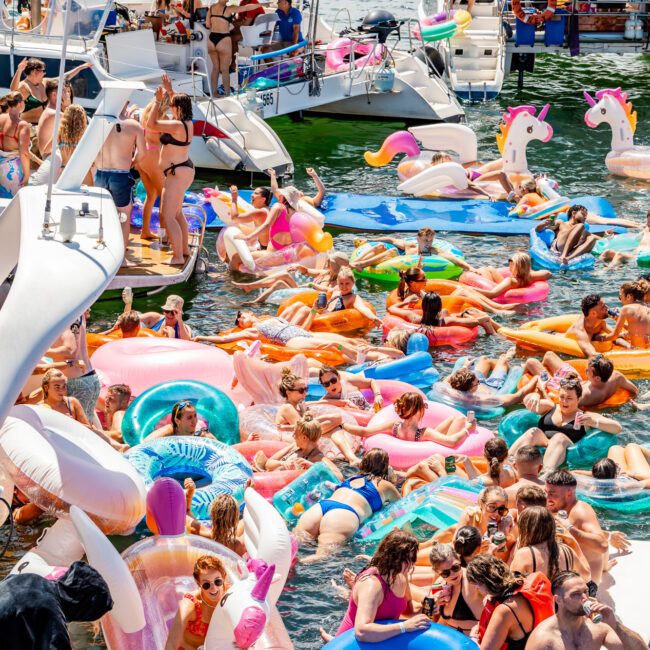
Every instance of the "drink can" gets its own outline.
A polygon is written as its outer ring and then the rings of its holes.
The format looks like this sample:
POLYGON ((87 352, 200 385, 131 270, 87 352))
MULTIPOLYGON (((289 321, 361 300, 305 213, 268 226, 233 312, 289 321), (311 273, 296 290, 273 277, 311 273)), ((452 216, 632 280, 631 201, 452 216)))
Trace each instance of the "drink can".
POLYGON ((442 591, 445 586, 446 586, 444 582, 435 582, 431 587, 431 594, 434 594, 439 592, 442 591))
POLYGON ((475 411, 471 410, 469 410, 468 409, 466 418, 469 423, 473 423, 475 420, 475 411))
POLYGON ((447 599, 451 599, 452 589, 453 589, 451 585, 447 584, 445 584, 442 589, 441 592, 442 596, 447 599))
POLYGON ((454 457, 453 456, 449 456, 445 458, 445 470, 448 474, 456 472, 456 462, 454 457))
POLYGON ((491 540, 494 545, 500 550, 506 543, 506 535, 502 532, 498 531, 492 536, 491 540))
POLYGON ((592 604, 590 601, 586 601, 583 605, 583 610, 586 616, 590 618, 595 624, 602 622, 602 615, 599 613, 592 613, 592 604))
POLYGON ((558 517, 559 517, 562 519, 566 519, 568 518, 568 514, 566 510, 559 510, 557 513, 558 517))
POLYGON ((324 292, 320 292, 317 299, 316 306, 319 309, 324 309, 327 305, 327 294, 324 292))
POLYGON ((573 429, 575 430, 579 430, 582 425, 580 421, 579 423, 579 419, 581 416, 582 412, 578 411, 576 414, 573 425, 573 429))
POLYGON ((422 613, 431 619, 432 619, 434 614, 435 608, 435 598, 428 596, 423 599, 422 604, 422 613))

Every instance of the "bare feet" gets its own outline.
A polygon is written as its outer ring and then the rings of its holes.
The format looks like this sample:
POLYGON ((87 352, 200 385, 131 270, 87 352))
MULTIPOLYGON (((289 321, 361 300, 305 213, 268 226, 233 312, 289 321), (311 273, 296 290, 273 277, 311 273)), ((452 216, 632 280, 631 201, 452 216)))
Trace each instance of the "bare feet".
POLYGON ((323 642, 327 643, 332 640, 334 636, 325 632, 324 628, 321 627, 319 631, 320 631, 320 635, 323 641, 323 642))
POLYGON ((142 231, 140 235, 141 239, 150 240, 158 240, 159 238, 157 235, 149 231, 142 231))
POLYGON ((173 257, 172 258, 168 263, 169 265, 176 266, 184 266, 185 262, 185 260, 182 256, 180 259, 173 257))
POLYGON ((260 450, 255 455, 253 459, 253 467, 258 471, 262 472, 266 471, 266 463, 268 459, 264 452, 260 450))

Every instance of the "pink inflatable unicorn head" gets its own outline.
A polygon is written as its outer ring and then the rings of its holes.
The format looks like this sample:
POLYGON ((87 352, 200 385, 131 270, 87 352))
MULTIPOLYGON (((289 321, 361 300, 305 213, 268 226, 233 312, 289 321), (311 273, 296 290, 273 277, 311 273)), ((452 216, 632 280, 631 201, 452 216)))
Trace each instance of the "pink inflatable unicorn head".
POLYGON ((498 147, 503 159, 503 168, 506 172, 522 174, 529 174, 526 156, 526 148, 528 143, 533 140, 539 140, 546 143, 553 137, 553 129, 545 120, 551 105, 547 104, 540 110, 539 115, 535 118, 536 108, 530 105, 525 105, 508 109, 503 115, 503 121, 500 125, 500 132, 496 137, 498 147))
POLYGON ((633 109, 632 103, 627 101, 627 93, 622 91, 620 87, 615 89, 605 89, 597 91, 594 98, 590 96, 588 92, 584 91, 583 95, 590 107, 585 114, 584 118, 587 125, 591 128, 595 128, 600 124, 605 123, 609 124, 612 130, 611 151, 620 152, 630 149, 634 146, 634 137, 637 121, 637 114, 633 109))
POLYGON ((268 601, 269 590, 272 583, 276 578, 274 564, 267 565, 264 561, 255 560, 248 576, 245 580, 237 582, 228 590, 214 614, 214 624, 211 623, 206 641, 206 647, 213 648, 223 648, 232 647, 233 639, 237 648, 250 648, 263 634, 271 614, 271 606, 268 601))

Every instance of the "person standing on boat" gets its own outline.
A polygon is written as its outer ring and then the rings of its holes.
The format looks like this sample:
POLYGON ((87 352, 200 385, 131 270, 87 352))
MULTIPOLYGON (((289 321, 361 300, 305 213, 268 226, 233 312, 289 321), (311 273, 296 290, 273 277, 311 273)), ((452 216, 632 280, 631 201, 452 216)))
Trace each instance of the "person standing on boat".
POLYGON ((192 99, 185 93, 174 94, 170 84, 167 88, 161 86, 156 89, 154 109, 150 112, 146 125, 146 130, 160 133, 160 141, 161 145, 159 162, 164 174, 164 181, 160 204, 160 220, 165 226, 173 254, 168 263, 173 266, 184 266, 186 257, 190 257, 188 225, 182 211, 185 193, 193 181, 195 173, 194 165, 188 155, 193 135, 192 99), (165 99, 165 93, 170 99, 172 119, 160 119, 158 109, 165 99))
POLYGON ((20 92, 12 92, 7 97, 8 111, 0 116, 0 198, 11 198, 16 195, 20 188, 27 184, 30 174, 30 156, 29 152, 30 140, 30 131, 29 124, 21 118, 21 114, 24 110, 25 102, 20 92))
POLYGON ((184 322, 182 317, 183 313, 184 300, 180 296, 174 295, 169 295, 165 303, 162 307, 162 314, 155 312, 147 312, 141 315, 140 319, 143 326, 160 333, 170 338, 175 338, 187 340, 191 339, 193 335, 191 328, 184 322))
MULTIPOLYGON (((35 58, 25 58, 18 65, 10 86, 10 90, 20 92, 25 99, 25 106, 23 110, 22 118, 33 125, 37 124, 43 111, 49 102, 46 93, 45 84, 49 79, 45 77, 46 66, 42 60, 35 58), (24 72, 25 78, 21 81, 24 72)), ((86 62, 66 72, 64 76, 65 81, 69 81, 82 71, 93 66, 92 62, 86 62)))
MULTIPOLYGON (((52 147, 53 136, 59 81, 58 79, 48 79, 45 85, 45 91, 48 102, 43 111, 38 121, 36 129, 38 150, 42 159, 45 160, 50 155, 52 147)), ((71 87, 69 82, 65 82, 61 105, 62 114, 71 103, 71 87)))
POLYGON ((217 0, 209 9, 206 18, 206 26, 210 30, 208 50, 212 65, 211 76, 211 83, 212 93, 226 97, 230 95, 230 69, 233 56, 231 33, 236 15, 254 10, 260 5, 254 4, 244 4, 236 7, 227 5, 227 0, 217 0), (221 75, 223 87, 223 93, 218 92, 219 75, 221 75))
POLYGON ((95 185, 108 190, 112 197, 118 212, 126 215, 126 219, 122 223, 122 230, 124 241, 124 259, 121 266, 132 266, 133 262, 128 262, 126 257, 129 239, 131 210, 132 210, 134 180, 130 170, 133 164, 138 163, 146 146, 144 135, 144 130, 137 120, 129 118, 124 119, 124 111, 109 133, 96 159, 96 168, 94 180, 95 185))

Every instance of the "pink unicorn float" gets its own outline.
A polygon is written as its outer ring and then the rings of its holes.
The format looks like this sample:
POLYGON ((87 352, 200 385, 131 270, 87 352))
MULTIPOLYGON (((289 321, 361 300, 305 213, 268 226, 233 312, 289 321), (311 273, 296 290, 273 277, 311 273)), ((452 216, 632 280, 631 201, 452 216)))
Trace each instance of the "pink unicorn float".
POLYGON ((378 152, 366 151, 364 158, 369 165, 377 167, 387 165, 397 154, 407 154, 397 165, 398 178, 403 182, 397 188, 404 193, 435 198, 483 198, 500 199, 505 198, 511 188, 501 182, 500 178, 504 172, 511 186, 516 187, 533 176, 528 168, 526 153, 528 143, 533 140, 547 142, 552 138, 553 129, 545 120, 549 110, 547 103, 536 116, 536 108, 528 105, 511 108, 505 113, 496 138, 501 158, 486 164, 477 163, 477 135, 465 125, 439 124, 416 127, 394 133, 387 138, 378 152), (426 150, 421 152, 418 139, 426 150), (446 154, 441 152, 451 152, 455 155, 446 154))
POLYGON ((587 125, 591 128, 596 128, 599 124, 606 123, 610 125, 612 133, 611 149, 605 160, 606 168, 614 175, 646 180, 650 180, 650 146, 634 145, 634 135, 637 123, 637 114, 633 109, 632 103, 627 101, 628 94, 619 88, 613 89, 604 89, 596 92, 594 100, 586 90, 583 95, 590 107, 584 118, 587 125))

